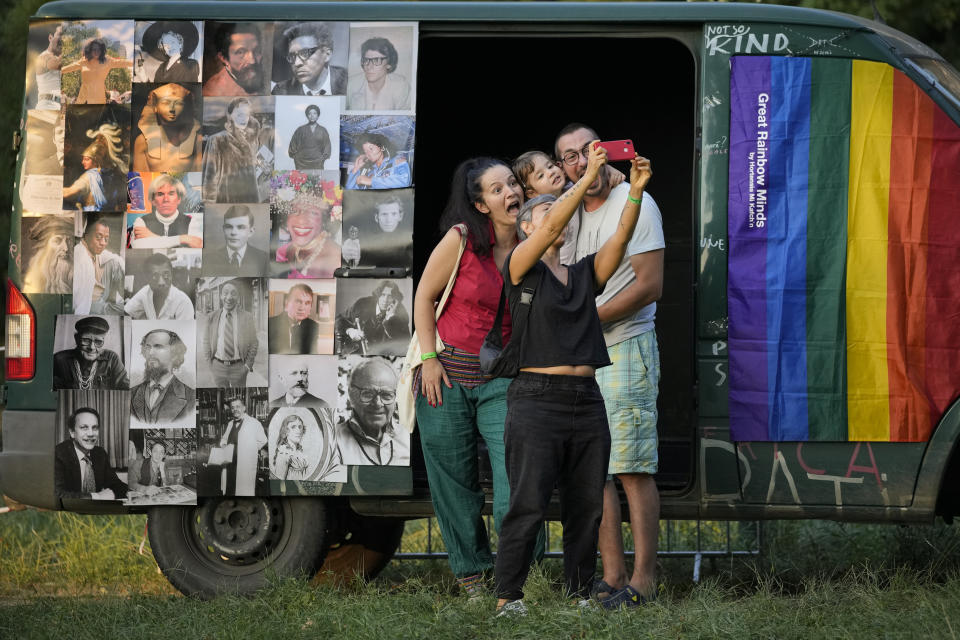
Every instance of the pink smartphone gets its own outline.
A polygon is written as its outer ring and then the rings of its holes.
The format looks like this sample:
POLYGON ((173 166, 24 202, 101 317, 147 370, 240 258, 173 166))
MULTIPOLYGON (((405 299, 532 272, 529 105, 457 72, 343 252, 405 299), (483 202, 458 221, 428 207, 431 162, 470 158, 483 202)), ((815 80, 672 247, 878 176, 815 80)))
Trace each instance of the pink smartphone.
POLYGON ((635 154, 634 146, 632 141, 628 139, 623 140, 603 141, 597 144, 607 150, 607 161, 613 161, 630 160, 634 158, 635 154))

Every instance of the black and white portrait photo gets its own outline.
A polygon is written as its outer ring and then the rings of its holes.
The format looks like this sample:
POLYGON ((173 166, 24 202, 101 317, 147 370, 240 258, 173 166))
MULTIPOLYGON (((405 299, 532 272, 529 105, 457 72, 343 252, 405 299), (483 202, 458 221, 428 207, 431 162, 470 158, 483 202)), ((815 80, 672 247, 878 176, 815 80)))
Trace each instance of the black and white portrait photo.
POLYGON ((415 84, 417 61, 417 23, 353 23, 350 29, 349 77, 347 90, 346 107, 348 111, 393 112, 413 112, 415 105, 415 84))
POLYGON ((127 496, 128 489, 125 477, 128 449, 129 391, 87 390, 64 390, 58 392, 56 445, 54 451, 54 489, 57 497, 64 499, 121 500, 127 496))
POLYGON ((341 118, 341 166, 347 170, 346 189, 392 189, 408 187, 412 185, 415 125, 415 118, 407 116, 369 116, 347 115, 341 118))
POLYGON ((266 426, 270 413, 266 396, 267 388, 236 388, 232 389, 199 389, 198 448, 198 493, 202 496, 248 496, 269 494, 269 465, 266 426))
POLYGON ((341 250, 344 267, 399 267, 412 268, 413 252, 413 223, 414 189, 383 191, 346 191, 344 195, 344 209, 343 220, 344 238, 341 250))
POLYGON ((135 25, 135 41, 133 81, 137 83, 200 83, 201 73, 203 21, 167 21, 145 22, 138 21, 135 25))
POLYGON ((156 320, 132 320, 130 383, 130 428, 194 428, 196 423, 196 377, 195 322, 186 320, 174 323, 156 320))
POLYGON ((127 172, 130 166, 130 106, 112 105, 71 105, 66 108, 64 146, 64 176, 62 192, 63 208, 67 210, 110 212, 121 212, 126 210, 127 198, 127 172))
POLYGON ((126 269, 124 289, 126 300, 124 307, 125 314, 137 320, 192 320, 195 316, 193 298, 200 267, 199 251, 191 249, 127 249, 125 260, 126 269))
POLYGON ((57 20, 31 21, 27 37, 27 69, 24 98, 24 108, 30 110, 34 109, 59 112, 64 102, 61 93, 61 70, 63 53, 63 23, 57 20))
POLYGON ((271 93, 277 95, 315 96, 344 95, 347 88, 347 72, 345 67, 348 53, 348 23, 339 22, 284 22, 275 24, 275 39, 273 61, 273 87, 271 93))
POLYGON ((335 329, 336 339, 336 352, 341 355, 351 354, 395 356, 405 355, 411 334, 412 280, 406 279, 338 279, 337 306, 335 329))
MULTIPOLYGON (((346 466, 341 462, 336 441, 332 410, 318 411, 302 407, 285 407, 272 410, 267 432, 270 475, 271 480, 280 482, 279 492, 271 485, 271 494, 285 493, 282 483, 292 481, 303 483, 337 483, 347 482, 346 466)), ((302 484, 299 493, 309 493, 309 489, 304 492, 302 484)))
POLYGON ((62 64, 60 68, 62 96, 66 103, 81 105, 90 104, 129 103, 133 62, 134 21, 129 20, 64 21, 62 32, 62 64))
POLYGON ((326 170, 337 170, 339 166, 339 130, 341 98, 333 96, 317 97, 277 96, 276 100, 276 152, 275 169, 280 170, 321 171, 326 170))
POLYGON ((38 110, 27 111, 25 145, 26 149, 20 182, 20 198, 24 211, 39 214, 52 214, 61 213, 63 209, 62 187, 63 181, 64 127, 62 111, 38 110))
POLYGON ((205 210, 205 244, 203 252, 203 274, 209 276, 262 276, 268 274, 269 262, 267 250, 269 246, 270 216, 268 204, 217 204, 209 203, 205 210))
POLYGON ((336 309, 336 280, 283 280, 271 279, 270 284, 269 329, 269 348, 271 354, 333 354, 334 341, 333 330, 333 315, 336 309))
POLYGON ((268 95, 231 98, 208 98, 204 100, 203 134, 205 139, 203 153, 203 197, 205 201, 227 203, 254 203, 266 201, 269 196, 269 179, 274 163, 274 99, 268 95))
POLYGON ((200 119, 202 114, 200 87, 198 83, 168 83, 135 84, 133 92, 132 113, 135 125, 133 131, 134 138, 132 166, 135 171, 148 172, 201 172, 202 137, 200 119))
POLYGON ((125 214, 104 214, 92 212, 77 214, 81 222, 81 233, 73 249, 73 311, 78 314, 120 315, 124 314, 124 282, 125 268, 123 242, 124 234, 123 220, 125 214))
POLYGON ((148 505, 196 505, 196 462, 197 442, 196 429, 131 429, 129 433, 127 475, 128 492, 126 504, 133 506, 148 505))
POLYGON ((23 216, 21 220, 21 243, 18 253, 16 248, 11 248, 12 254, 17 256, 22 276, 22 292, 27 293, 48 293, 65 294, 72 293, 73 263, 75 224, 73 214, 61 215, 23 216))
POLYGON ((241 277, 206 277, 201 279, 197 291, 199 367, 200 382, 202 387, 267 387, 268 352, 266 348, 267 320, 266 279, 241 277))
POLYGON ((300 355, 270 355, 270 408, 285 407, 304 407, 319 410, 333 410, 337 403, 336 370, 338 360, 336 356, 300 355))
POLYGON ((56 319, 53 362, 53 389, 90 389, 129 390, 129 379, 125 364, 128 355, 125 347, 129 332, 128 320, 120 316, 58 315, 56 319))
POLYGON ((263 95, 269 94, 269 75, 272 53, 272 24, 261 22, 228 22, 206 21, 204 35, 203 82, 203 96, 208 97, 229 97, 263 95))
POLYGON ((339 392, 336 436, 342 462, 347 465, 405 466, 410 464, 410 434, 398 424, 396 412, 397 402, 396 390, 402 358, 365 357, 357 355, 341 356, 338 369, 338 386, 339 392))

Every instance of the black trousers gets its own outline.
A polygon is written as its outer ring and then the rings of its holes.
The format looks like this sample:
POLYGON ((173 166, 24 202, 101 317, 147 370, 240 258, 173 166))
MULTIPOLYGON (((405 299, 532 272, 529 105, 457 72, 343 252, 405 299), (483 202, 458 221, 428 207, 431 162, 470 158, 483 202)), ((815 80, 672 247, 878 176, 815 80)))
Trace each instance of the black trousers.
POLYGON ((538 530, 542 526, 553 488, 559 489, 563 530, 564 571, 566 588, 570 595, 587 595, 595 573, 597 542, 610 449, 609 428, 602 396, 594 377, 552 375, 521 372, 508 389, 504 439, 507 476, 511 491, 509 508, 502 524, 495 567, 497 596, 511 600, 521 598, 538 530))

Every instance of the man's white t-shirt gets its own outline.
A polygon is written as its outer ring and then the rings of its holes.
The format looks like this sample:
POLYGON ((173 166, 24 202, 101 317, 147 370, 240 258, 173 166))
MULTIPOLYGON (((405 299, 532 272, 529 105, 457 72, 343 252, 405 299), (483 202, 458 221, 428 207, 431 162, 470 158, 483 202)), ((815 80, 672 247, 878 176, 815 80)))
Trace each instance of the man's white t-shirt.
MULTIPOLYGON (((598 306, 607 303, 636 279, 628 257, 664 248, 665 244, 660 210, 652 197, 644 192, 636 228, 620 265, 607 283, 603 293, 595 298, 598 306)), ((579 210, 580 223, 576 253, 577 260, 597 251, 616 231, 629 191, 629 184, 623 183, 613 189, 604 204, 592 212, 584 211, 582 204, 579 210)), ((604 336, 608 347, 653 329, 657 303, 653 302, 639 310, 631 316, 616 321, 603 324, 604 336)))

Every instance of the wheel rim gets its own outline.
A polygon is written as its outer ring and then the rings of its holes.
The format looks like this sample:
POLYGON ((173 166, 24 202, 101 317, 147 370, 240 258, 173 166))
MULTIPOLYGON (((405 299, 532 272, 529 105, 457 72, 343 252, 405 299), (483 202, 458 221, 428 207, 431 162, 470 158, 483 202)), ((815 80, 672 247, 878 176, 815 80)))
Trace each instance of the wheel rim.
POLYGON ((245 575, 262 571, 283 549, 289 538, 289 527, 285 525, 291 517, 289 504, 285 500, 256 497, 211 498, 187 513, 191 516, 184 518, 185 538, 191 542, 190 547, 198 560, 222 573, 245 575))

